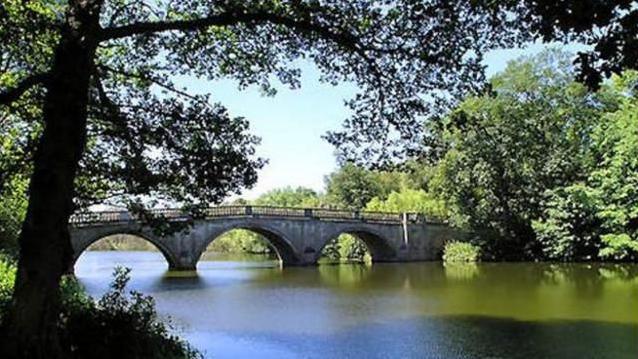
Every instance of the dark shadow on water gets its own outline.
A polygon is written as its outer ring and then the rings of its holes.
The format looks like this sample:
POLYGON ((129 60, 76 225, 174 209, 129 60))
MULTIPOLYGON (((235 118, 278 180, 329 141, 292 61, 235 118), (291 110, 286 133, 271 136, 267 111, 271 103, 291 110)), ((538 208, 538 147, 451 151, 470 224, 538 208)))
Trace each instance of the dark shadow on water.
MULTIPOLYGON (((254 339, 258 341, 267 342, 273 347, 285 348, 289 357, 320 358, 423 358, 460 359, 478 358, 531 359, 571 358, 578 359, 634 359, 638 357, 638 326, 594 321, 550 321, 532 322, 476 316, 440 316, 403 320, 354 328, 329 335, 280 335, 254 339)), ((212 357, 224 357, 223 348, 210 348, 206 353, 212 357)), ((277 356, 261 356, 266 358, 279 356, 282 352, 276 352, 277 356)), ((243 352, 236 352, 240 357, 243 352)))
POLYGON ((166 271, 162 276, 158 277, 154 283, 150 287, 151 290, 156 291, 189 290, 194 290, 206 288, 205 280, 195 271, 166 271))

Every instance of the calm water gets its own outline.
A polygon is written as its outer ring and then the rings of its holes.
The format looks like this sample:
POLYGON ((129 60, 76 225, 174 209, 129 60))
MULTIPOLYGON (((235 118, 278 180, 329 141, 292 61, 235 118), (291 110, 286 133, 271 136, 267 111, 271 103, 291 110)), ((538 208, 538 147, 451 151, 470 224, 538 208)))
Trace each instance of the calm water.
POLYGON ((590 358, 638 358, 638 265, 481 264, 477 266, 445 267, 440 263, 346 265, 280 269, 267 261, 201 261, 197 272, 189 276, 169 274, 162 256, 156 252, 85 252, 76 266, 76 274, 91 294, 100 295, 107 289, 114 266, 118 264, 132 268, 131 288, 155 296, 160 314, 171 317, 180 334, 205 353, 206 357, 225 358, 590 358))

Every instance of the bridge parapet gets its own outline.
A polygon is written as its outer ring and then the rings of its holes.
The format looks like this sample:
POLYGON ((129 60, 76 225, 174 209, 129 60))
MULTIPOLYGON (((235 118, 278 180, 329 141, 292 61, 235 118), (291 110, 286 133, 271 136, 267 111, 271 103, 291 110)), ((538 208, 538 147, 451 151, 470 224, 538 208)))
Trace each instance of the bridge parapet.
MULTIPOLYGON (((235 218, 257 217, 299 219, 310 219, 324 221, 355 221, 359 222, 399 224, 403 223, 436 224, 446 224, 446 221, 435 218, 427 218, 417 213, 380 212, 364 211, 354 211, 320 208, 277 207, 273 206, 241 206, 230 205, 209 207, 199 211, 194 215, 181 209, 168 208, 162 209, 153 209, 148 212, 151 216, 174 221, 184 221, 196 219, 235 218)), ((94 212, 83 212, 74 214, 70 219, 70 225, 74 227, 80 227, 104 224, 128 222, 135 222, 140 220, 139 216, 133 214, 127 211, 98 211, 94 212)))
POLYGON ((239 229, 249 230, 260 235, 274 248, 283 265, 315 265, 325 246, 341 234, 348 234, 359 238, 368 248, 374 262, 393 262, 431 260, 437 259, 445 241, 457 238, 463 234, 441 222, 412 213, 362 212, 319 208, 303 208, 260 206, 219 206, 202 209, 194 215, 179 209, 159 209, 150 211, 151 216, 165 218, 170 221, 189 221, 189 227, 174 233, 157 233, 136 215, 126 211, 87 212, 75 214, 70 221, 70 230, 73 253, 71 268, 83 251, 96 241, 114 234, 130 234, 146 239, 160 250, 172 269, 193 270, 202 254, 211 242, 230 230, 239 229))

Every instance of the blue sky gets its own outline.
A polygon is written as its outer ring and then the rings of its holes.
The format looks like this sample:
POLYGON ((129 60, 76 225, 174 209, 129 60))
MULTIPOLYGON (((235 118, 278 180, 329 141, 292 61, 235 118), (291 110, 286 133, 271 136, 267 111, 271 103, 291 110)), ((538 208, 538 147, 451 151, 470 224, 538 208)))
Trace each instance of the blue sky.
MULTIPOLYGON (((343 120, 349 116, 349 111, 343 101, 353 96, 356 92, 356 88, 348 84, 336 86, 319 83, 318 73, 311 63, 301 65, 303 71, 300 89, 290 90, 283 86, 277 86, 278 92, 274 97, 263 97, 256 86, 240 91, 236 81, 224 80, 214 82, 192 79, 187 82, 187 87, 194 92, 210 92, 214 101, 218 101, 228 108, 231 115, 246 117, 250 122, 251 132, 262 138, 262 144, 257 148, 259 156, 268 159, 269 163, 259 172, 259 180, 253 189, 245 190, 241 197, 252 199, 271 189, 287 186, 304 186, 320 191, 324 188, 324 176, 336 169, 334 148, 320 137, 328 131, 339 129, 343 120)), ((508 62, 521 56, 537 53, 542 50, 544 46, 535 44, 523 49, 509 49, 492 51, 486 55, 487 74, 491 75, 504 69, 508 62)), ((576 46, 567 46, 571 50, 575 50, 576 46)))

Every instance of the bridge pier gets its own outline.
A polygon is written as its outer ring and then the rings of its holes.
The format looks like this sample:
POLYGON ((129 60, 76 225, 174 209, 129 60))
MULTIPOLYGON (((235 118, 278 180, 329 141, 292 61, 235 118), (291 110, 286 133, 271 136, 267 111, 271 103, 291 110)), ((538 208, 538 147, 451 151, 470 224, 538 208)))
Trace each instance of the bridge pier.
POLYGON ((183 272, 192 271, 196 271, 196 264, 192 264, 188 263, 190 264, 183 264, 173 265, 169 265, 169 271, 176 271, 183 272))

